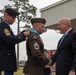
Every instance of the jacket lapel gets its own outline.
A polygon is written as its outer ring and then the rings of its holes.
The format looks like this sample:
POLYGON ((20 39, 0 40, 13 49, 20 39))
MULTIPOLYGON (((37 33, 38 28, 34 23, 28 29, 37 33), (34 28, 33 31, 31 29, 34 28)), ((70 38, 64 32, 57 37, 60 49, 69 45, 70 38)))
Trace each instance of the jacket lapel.
POLYGON ((70 34, 73 30, 72 28, 66 35, 64 39, 62 41, 60 47, 59 44, 61 40, 60 38, 58 45, 58 49, 62 47, 64 45, 65 41, 69 36, 70 34))

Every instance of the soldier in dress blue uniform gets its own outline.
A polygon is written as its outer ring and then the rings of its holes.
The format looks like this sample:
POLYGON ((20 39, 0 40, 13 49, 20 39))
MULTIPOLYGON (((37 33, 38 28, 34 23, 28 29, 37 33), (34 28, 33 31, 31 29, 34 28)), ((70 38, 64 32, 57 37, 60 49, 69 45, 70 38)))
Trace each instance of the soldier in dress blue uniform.
POLYGON ((31 33, 29 37, 27 38, 26 45, 27 54, 28 58, 26 64, 25 62, 24 70, 23 71, 25 75, 44 75, 44 67, 45 65, 50 63, 50 60, 45 56, 44 55, 44 45, 42 40, 40 36, 40 33, 41 35, 44 31, 44 26, 46 22, 47 21, 43 18, 33 18, 31 21, 33 28, 34 29, 30 30, 30 34, 31 33))
POLYGON ((18 12, 11 8, 7 8, 4 13, 4 16, 3 21, 0 22, 0 75, 13 75, 14 71, 18 70, 17 69, 16 60, 15 45, 16 44, 18 43, 26 40, 26 36, 27 38, 30 34, 27 30, 27 32, 24 31, 17 35, 14 35, 13 31, 12 30, 9 25, 14 23, 14 22, 16 18, 17 15, 18 17, 19 13, 18 12))

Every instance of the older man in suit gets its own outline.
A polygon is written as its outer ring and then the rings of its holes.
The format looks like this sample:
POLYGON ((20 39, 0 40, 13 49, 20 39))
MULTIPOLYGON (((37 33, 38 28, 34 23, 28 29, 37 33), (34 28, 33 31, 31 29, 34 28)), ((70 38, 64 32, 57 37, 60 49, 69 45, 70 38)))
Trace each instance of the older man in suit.
POLYGON ((64 37, 62 36, 63 37, 59 40, 56 53, 51 57, 52 63, 53 65, 56 61, 56 75, 76 75, 75 72, 76 74, 76 34, 75 30, 74 32, 72 28, 71 21, 67 18, 64 18, 60 19, 58 24, 58 28, 60 31, 60 33, 64 35, 64 37))

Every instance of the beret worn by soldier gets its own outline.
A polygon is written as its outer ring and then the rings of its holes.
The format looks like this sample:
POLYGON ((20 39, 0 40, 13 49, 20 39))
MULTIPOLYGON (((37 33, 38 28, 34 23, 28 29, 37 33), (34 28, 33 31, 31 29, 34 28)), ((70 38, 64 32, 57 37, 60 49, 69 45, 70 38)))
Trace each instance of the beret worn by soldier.
POLYGON ((13 16, 18 16, 20 13, 15 10, 11 8, 7 8, 5 11, 8 15, 13 16))
POLYGON ((41 23, 45 24, 46 22, 47 21, 43 18, 35 18, 31 19, 31 24, 33 25, 35 23, 41 23))

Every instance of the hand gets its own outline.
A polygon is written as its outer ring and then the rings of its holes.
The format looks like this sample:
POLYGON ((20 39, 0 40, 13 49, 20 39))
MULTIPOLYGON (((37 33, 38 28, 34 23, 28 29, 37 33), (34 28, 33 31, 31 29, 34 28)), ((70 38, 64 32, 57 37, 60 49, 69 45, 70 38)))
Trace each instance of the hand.
POLYGON ((50 68, 50 66, 49 65, 45 65, 45 68, 50 68))
POLYGON ((30 33, 29 31, 25 32, 27 31, 24 32, 25 37, 29 37, 30 33))
POLYGON ((49 58, 49 55, 47 54, 44 55, 48 58, 49 58))
POLYGON ((49 61, 47 65, 51 66, 50 65, 52 64, 52 60, 50 58, 49 61))
POLYGON ((75 75, 75 72, 71 71, 70 70, 69 75, 75 75))

